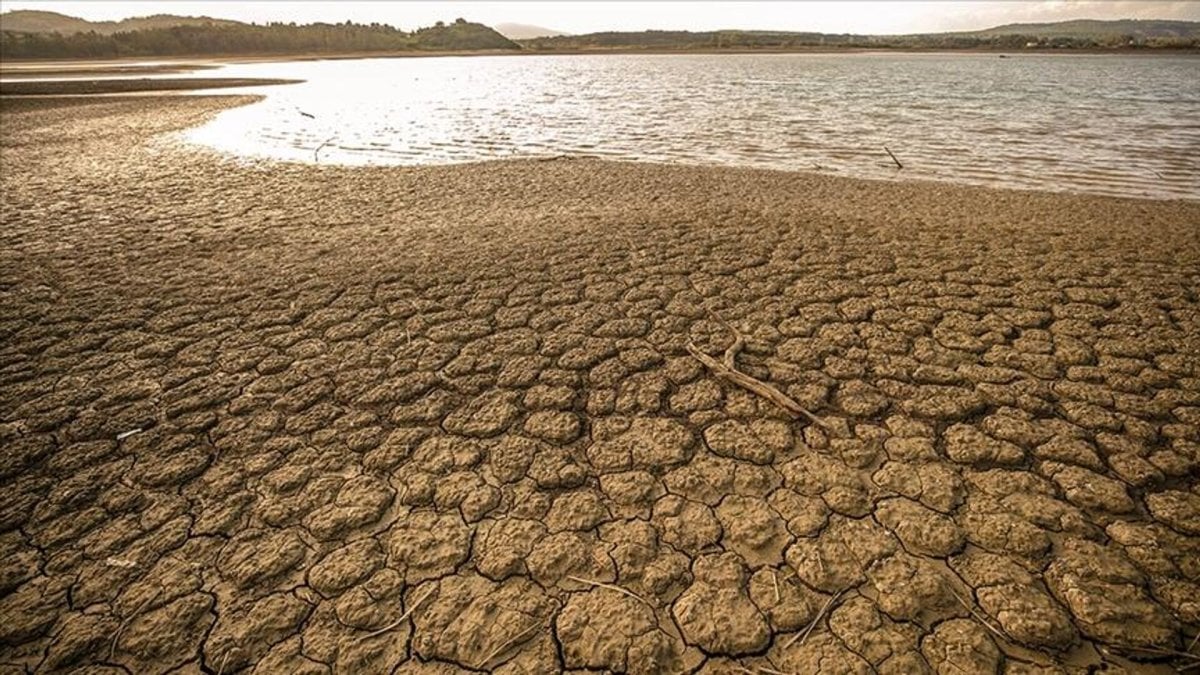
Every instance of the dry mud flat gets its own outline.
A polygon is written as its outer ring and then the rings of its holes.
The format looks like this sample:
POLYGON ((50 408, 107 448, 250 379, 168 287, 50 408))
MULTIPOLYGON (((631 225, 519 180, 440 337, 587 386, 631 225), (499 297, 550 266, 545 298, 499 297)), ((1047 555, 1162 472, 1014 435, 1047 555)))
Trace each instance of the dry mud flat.
POLYGON ((1195 637, 1200 621, 1200 205, 867 182, 784 173, 563 160, 398 170, 245 165, 169 145, 159 137, 246 99, 192 98, 4 102, 0 149, 3 171, 0 294, 0 672, 455 672, 984 673, 1168 672, 1197 665, 1195 637), (686 348, 718 355, 735 340, 725 321, 747 336, 737 367, 817 411, 829 429, 795 420, 763 399, 711 376, 686 348))

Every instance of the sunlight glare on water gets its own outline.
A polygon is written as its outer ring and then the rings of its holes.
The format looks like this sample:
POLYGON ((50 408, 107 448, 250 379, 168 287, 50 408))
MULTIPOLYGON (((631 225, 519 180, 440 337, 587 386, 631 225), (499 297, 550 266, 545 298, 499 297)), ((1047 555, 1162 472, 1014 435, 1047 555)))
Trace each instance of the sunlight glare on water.
POLYGON ((865 54, 602 55, 437 57, 238 64, 202 76, 299 78, 305 83, 257 89, 268 98, 260 103, 227 111, 205 126, 185 133, 185 139, 244 157, 345 164, 431 164, 531 156, 584 155, 626 160, 732 165, 823 171, 858 177, 930 179, 973 184, 1131 196, 1200 199, 1200 58, 1186 55, 1015 54, 1002 60, 995 54, 865 54), (883 150, 887 145, 905 166, 901 172, 883 150))

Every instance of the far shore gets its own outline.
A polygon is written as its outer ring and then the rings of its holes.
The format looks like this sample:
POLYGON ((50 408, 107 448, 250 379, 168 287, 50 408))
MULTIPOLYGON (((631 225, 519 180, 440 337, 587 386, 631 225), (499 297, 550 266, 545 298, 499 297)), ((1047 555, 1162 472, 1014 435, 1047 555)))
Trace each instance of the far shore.
POLYGON ((174 68, 198 69, 224 64, 386 58, 414 58, 492 56, 511 56, 644 55, 851 54, 949 54, 997 56, 1045 55, 1200 56, 1200 49, 1021 49, 1013 50, 987 49, 957 50, 880 48, 805 47, 801 48, 707 49, 641 49, 635 48, 539 50, 534 49, 504 50, 395 51, 322 53, 308 52, 277 54, 211 54, 152 56, 131 56, 90 60, 72 59, 43 59, 9 60, 0 65, 0 76, 25 74, 26 70, 44 66, 59 66, 73 71, 88 72, 91 67, 110 69, 121 64, 154 64, 162 73, 174 68))

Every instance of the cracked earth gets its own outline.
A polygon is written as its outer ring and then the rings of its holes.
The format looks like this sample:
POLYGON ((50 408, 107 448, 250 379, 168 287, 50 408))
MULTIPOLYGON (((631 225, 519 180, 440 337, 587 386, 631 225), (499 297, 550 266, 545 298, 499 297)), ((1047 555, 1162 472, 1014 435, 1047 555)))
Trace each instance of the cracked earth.
POLYGON ((1170 672, 1197 668, 1200 598, 1200 205, 864 181, 786 173, 573 160, 381 169, 246 164, 176 145, 166 136, 247 98, 4 99, 0 147, 3 187, 0 288, 0 673, 554 673, 994 673, 1170 672), (730 325, 747 337, 736 366, 816 412, 829 428, 812 425, 707 371, 687 345, 717 357, 735 341, 730 325))

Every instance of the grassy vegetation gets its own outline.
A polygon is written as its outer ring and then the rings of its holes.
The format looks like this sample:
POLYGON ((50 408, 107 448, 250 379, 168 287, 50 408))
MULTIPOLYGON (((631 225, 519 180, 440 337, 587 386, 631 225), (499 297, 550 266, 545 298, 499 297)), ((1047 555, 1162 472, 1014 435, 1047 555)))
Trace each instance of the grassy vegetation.
POLYGON ((1200 48, 1200 23, 1175 21, 1073 21, 1050 24, 1015 24, 972 32, 904 35, 882 35, 830 34, 808 32, 748 31, 735 30, 698 32, 684 31, 606 32, 579 35, 547 37, 519 41, 524 48, 537 51, 644 50, 685 50, 847 48, 946 49, 995 49, 1008 50, 1028 48, 1098 49, 1113 48, 1200 48))
POLYGON ((425 51, 516 50, 519 46, 488 27, 460 19, 450 24, 442 23, 410 32, 381 24, 318 24, 303 25, 276 23, 261 25, 234 23, 194 24, 116 32, 107 34, 91 31, 73 33, 0 31, 0 59, 97 58, 218 55, 425 51))

